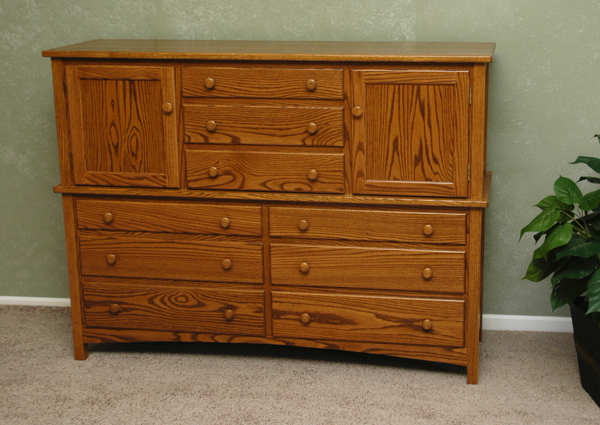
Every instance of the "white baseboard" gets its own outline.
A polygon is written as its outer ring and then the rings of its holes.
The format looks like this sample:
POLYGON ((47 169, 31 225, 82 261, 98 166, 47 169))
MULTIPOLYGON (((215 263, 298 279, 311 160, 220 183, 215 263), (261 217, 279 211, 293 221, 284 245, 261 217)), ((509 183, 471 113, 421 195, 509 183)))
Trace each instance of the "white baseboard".
MULTIPOLYGON (((554 332, 573 332, 571 317, 530 316, 483 314, 483 330, 490 330, 531 331, 554 332)), ((70 307, 70 299, 66 298, 15 297, 6 296, 0 296, 0 305, 50 306, 55 307, 70 307)))

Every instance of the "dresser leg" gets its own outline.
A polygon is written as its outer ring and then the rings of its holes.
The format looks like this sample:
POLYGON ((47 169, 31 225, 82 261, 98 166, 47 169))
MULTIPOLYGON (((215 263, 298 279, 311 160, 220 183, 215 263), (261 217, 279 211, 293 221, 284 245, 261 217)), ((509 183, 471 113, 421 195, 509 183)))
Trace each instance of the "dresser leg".
POLYGON ((74 359, 82 361, 87 359, 89 354, 88 351, 88 344, 82 343, 74 343, 74 359))

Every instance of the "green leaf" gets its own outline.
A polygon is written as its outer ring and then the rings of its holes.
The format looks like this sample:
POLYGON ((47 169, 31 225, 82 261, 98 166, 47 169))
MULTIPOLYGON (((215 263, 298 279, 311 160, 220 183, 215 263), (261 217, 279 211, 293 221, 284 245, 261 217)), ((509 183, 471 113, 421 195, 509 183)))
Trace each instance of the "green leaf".
POLYGON ((592 275, 587 284, 587 294, 589 301, 588 310, 586 314, 594 312, 600 312, 600 268, 592 275))
POLYGON ((561 216, 561 211, 556 209, 545 209, 532 220, 528 225, 521 229, 520 240, 524 233, 531 232, 543 232, 551 228, 561 216))
POLYGON ((587 279, 574 280, 568 279, 563 279, 560 284, 556 285, 553 289, 551 295, 551 303, 553 311, 562 306, 571 302, 586 291, 587 285, 587 279))
POLYGON ((596 259, 593 257, 588 258, 578 258, 571 262, 566 266, 559 272, 555 273, 552 279, 552 283, 554 286, 558 283, 563 279, 582 279, 590 275, 596 269, 597 263, 596 259))
POLYGON ((583 176, 577 181, 579 182, 585 180, 586 180, 591 183, 600 184, 600 178, 596 177, 587 176, 583 176))
POLYGON ((534 251, 533 257, 529 265, 525 276, 521 279, 526 279, 535 282, 539 282, 549 276, 555 269, 555 265, 553 262, 549 262, 542 256, 541 247, 534 251))
POLYGON ((576 160, 570 164, 574 164, 583 163, 587 165, 593 170, 598 173, 600 173, 600 159, 596 158, 597 157, 578 156, 576 160))
POLYGON ((600 189, 595 191, 591 192, 584 195, 579 206, 582 210, 587 211, 592 210, 600 205, 600 189))
POLYGON ((600 242, 592 239, 586 240, 582 237, 578 235, 574 235, 571 239, 568 244, 567 244, 556 252, 556 260, 566 257, 571 256, 586 258, 588 258, 597 253, 600 253, 600 242))
POLYGON ((539 202, 535 206, 543 210, 548 209, 567 209, 568 205, 564 204, 563 202, 559 201, 557 197, 553 195, 550 195, 545 198, 539 202))
POLYGON ((582 193, 581 191, 574 181, 568 178, 560 176, 554 183, 554 190, 557 198, 560 201, 567 204, 579 204, 582 199, 582 193))
POLYGON ((540 253, 543 258, 547 260, 548 253, 554 249, 566 245, 570 241, 573 234, 573 228, 570 222, 563 225, 558 225, 550 234, 546 236, 544 243, 540 247, 540 253))

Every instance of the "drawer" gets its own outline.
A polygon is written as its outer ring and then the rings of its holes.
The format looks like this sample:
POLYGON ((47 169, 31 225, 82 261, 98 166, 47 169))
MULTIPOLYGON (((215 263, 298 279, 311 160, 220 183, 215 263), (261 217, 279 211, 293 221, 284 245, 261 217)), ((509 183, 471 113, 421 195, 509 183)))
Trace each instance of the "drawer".
POLYGON ((142 278, 194 280, 222 282, 263 283, 262 243, 225 242, 215 241, 160 240, 149 237, 130 237, 121 235, 112 237, 80 236, 80 257, 82 274, 90 276, 104 276, 142 278))
POLYGON ((207 234, 253 236, 262 236, 262 215, 260 206, 241 206, 193 203, 117 201, 86 199, 78 199, 76 204, 78 228, 93 230, 115 230, 207 234))
POLYGON ((464 300, 419 299, 379 296, 364 296, 273 291, 272 299, 273 337, 291 338, 395 343, 457 347, 464 347, 464 300))
POLYGON ((295 69, 227 67, 183 67, 182 72, 182 92, 184 97, 243 98, 328 99, 343 99, 343 71, 339 69, 295 69))
POLYGON ((321 287, 359 288, 450 293, 463 293, 465 289, 465 252, 346 247, 276 244, 271 244, 271 280, 273 285, 291 285, 321 287))
POLYGON ((138 284, 129 284, 97 283, 92 280, 83 283, 83 304, 86 327, 133 329, 247 335, 265 335, 264 316, 264 290, 232 290, 206 289, 138 284))
POLYGON ((343 107, 297 107, 275 106, 210 105, 189 104, 184 106, 184 127, 185 143, 222 144, 302 146, 343 146, 343 107))
POLYGON ((343 193, 344 189, 344 154, 292 153, 244 151, 230 151, 186 150, 187 186, 191 189, 243 190, 252 191, 308 192, 323 193, 343 193))
POLYGON ((465 244, 466 240, 466 229, 467 213, 442 213, 360 210, 325 208, 304 208, 270 207, 270 235, 275 236, 320 239, 338 239, 376 241, 392 241, 416 243, 465 244))

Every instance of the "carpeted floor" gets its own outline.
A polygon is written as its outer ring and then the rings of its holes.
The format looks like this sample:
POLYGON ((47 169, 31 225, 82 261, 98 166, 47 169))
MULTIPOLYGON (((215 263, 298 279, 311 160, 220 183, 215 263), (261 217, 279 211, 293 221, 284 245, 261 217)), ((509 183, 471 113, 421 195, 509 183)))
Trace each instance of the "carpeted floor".
POLYGON ((91 345, 89 360, 83 362, 73 361, 69 308, 0 306, 0 424, 117 424, 121 425, 152 424, 423 424, 545 424, 600 424, 600 409, 580 386, 572 334, 484 331, 480 360, 480 385, 466 385, 466 369, 448 365, 363 354, 274 346, 168 343, 91 345))

